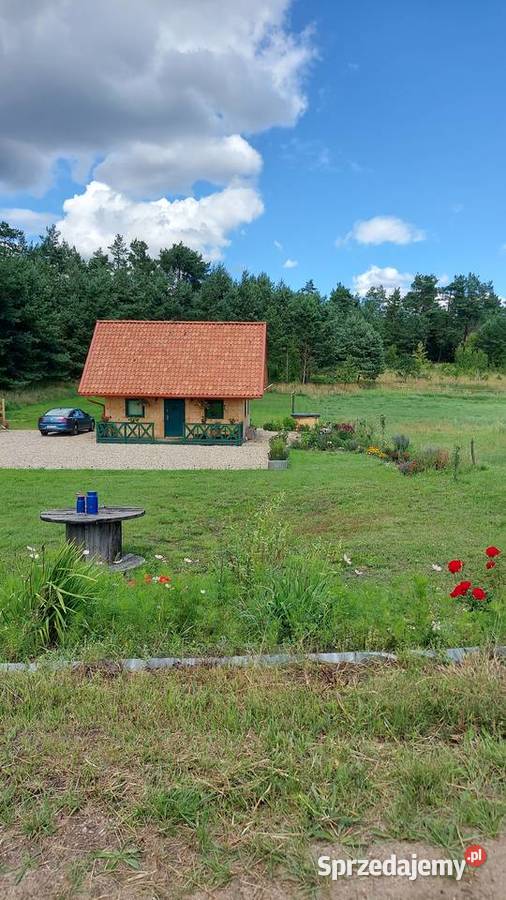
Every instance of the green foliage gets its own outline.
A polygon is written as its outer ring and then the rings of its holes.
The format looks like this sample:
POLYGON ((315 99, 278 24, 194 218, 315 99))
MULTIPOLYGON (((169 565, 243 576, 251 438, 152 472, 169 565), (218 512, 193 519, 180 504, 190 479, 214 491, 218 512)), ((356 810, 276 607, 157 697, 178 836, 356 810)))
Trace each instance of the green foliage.
POLYGON ((476 352, 480 352, 485 354, 491 365, 500 368, 506 366, 506 312, 503 310, 497 312, 483 323, 476 333, 476 352))
POLYGON ((392 442, 395 450, 399 452, 406 452, 410 444, 410 440, 409 437, 403 434, 397 434, 392 437, 392 442))
POLYGON ((296 422, 291 416, 287 416, 282 419, 270 421, 265 422, 262 426, 263 429, 267 431, 274 431, 278 432, 289 431, 294 431, 296 428, 296 422))
POLYGON ((216 320, 266 320, 269 328, 269 379, 274 380, 329 383, 375 380, 385 368, 385 350, 388 366, 408 377, 418 373, 427 360, 453 362, 457 347, 479 331, 477 349, 486 353, 492 366, 505 364, 505 316, 491 284, 480 281, 475 275, 458 276, 441 292, 433 275, 416 275, 405 297, 397 289, 388 296, 383 288, 372 288, 362 300, 340 283, 327 297, 322 296, 311 281, 296 291, 261 274, 257 276, 244 272, 240 280, 233 279, 221 264, 210 266, 199 253, 180 243, 161 250, 157 257, 150 257, 145 241, 134 239, 128 244, 117 234, 106 253, 98 249, 88 261, 64 241, 53 225, 38 244, 28 244, 21 231, 0 223, 0 389, 35 384, 43 379, 64 380, 79 377, 97 318, 216 320), (447 301, 447 308, 440 302, 442 293, 447 301))
POLYGON ((456 350, 455 355, 455 365, 458 372, 473 375, 479 375, 485 372, 489 366, 489 360, 486 352, 477 346, 477 342, 478 336, 473 335, 463 344, 459 345, 456 350))
POLYGON ((337 325, 334 335, 334 350, 338 363, 342 366, 353 367, 356 371, 359 379, 375 380, 384 370, 384 352, 382 339, 370 324, 358 313, 353 312, 342 323, 337 325))
POLYGON ((289 453, 289 449, 287 443, 287 438, 286 433, 282 432, 272 436, 269 441, 269 450, 268 455, 270 460, 284 460, 288 459, 289 453))
POLYGON ((42 550, 40 555, 29 547, 32 560, 27 574, 12 576, 3 584, 1 609, 3 626, 8 637, 17 646, 19 654, 37 653, 45 649, 54 648, 64 643, 67 634, 76 624, 78 619, 80 631, 86 631, 86 616, 91 612, 90 607, 100 594, 101 580, 99 571, 84 561, 82 551, 73 544, 64 543, 55 551, 47 552, 42 550))

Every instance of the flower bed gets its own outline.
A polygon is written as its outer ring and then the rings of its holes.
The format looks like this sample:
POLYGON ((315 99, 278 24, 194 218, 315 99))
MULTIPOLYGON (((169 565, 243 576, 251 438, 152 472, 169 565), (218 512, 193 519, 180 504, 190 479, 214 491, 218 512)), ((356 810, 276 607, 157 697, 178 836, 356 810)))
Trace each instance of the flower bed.
POLYGON ((385 419, 381 416, 379 437, 374 427, 364 421, 358 421, 354 423, 332 423, 318 424, 310 428, 305 429, 297 440, 292 446, 298 449, 326 451, 343 451, 365 453, 386 463, 394 463, 402 475, 413 475, 428 471, 438 471, 446 469, 450 466, 450 455, 447 449, 436 446, 428 446, 415 450, 411 446, 409 437, 403 434, 394 435, 389 441, 386 437, 385 419))

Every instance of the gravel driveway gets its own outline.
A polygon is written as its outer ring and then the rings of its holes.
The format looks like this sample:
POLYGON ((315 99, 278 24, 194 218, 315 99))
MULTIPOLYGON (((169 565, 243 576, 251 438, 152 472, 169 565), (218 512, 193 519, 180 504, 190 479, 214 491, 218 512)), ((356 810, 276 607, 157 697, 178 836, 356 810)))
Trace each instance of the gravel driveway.
POLYGON ((58 435, 42 437, 38 431, 26 430, 0 431, 0 468, 89 469, 258 469, 267 468, 267 458, 268 444, 262 439, 239 446, 203 446, 159 444, 149 445, 97 444, 94 433, 75 436, 58 435))

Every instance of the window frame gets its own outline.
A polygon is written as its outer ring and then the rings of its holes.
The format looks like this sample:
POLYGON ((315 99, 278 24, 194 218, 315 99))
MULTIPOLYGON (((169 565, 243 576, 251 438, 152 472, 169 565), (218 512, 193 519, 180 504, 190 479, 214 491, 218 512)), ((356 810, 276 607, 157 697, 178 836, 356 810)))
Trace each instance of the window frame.
POLYGON ((138 398, 125 398, 125 416, 130 419, 133 418, 145 418, 145 405, 144 401, 138 398), (133 413, 129 411, 129 403, 135 403, 140 405, 142 412, 133 413))
POLYGON ((204 413, 206 421, 216 421, 224 419, 224 400, 217 398, 210 400, 206 400, 205 403, 204 413), (220 404, 217 409, 221 409, 221 414, 215 415, 210 414, 211 409, 220 404))

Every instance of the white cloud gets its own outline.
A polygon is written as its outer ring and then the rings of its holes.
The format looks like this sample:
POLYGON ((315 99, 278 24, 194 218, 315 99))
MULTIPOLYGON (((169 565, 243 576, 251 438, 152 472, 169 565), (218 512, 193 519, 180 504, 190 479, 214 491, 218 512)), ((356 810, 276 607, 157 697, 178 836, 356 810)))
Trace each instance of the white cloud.
POLYGON ((55 176, 59 159, 66 161, 85 191, 65 203, 61 233, 85 253, 109 242, 116 232, 145 239, 152 249, 180 239, 212 258, 219 258, 232 229, 257 217, 264 209, 254 183, 263 161, 251 142, 252 136, 274 126, 292 127, 306 108, 304 77, 314 54, 310 32, 294 33, 287 16, 294 0, 186 0, 178 3, 165 0, 40 0, 36 3, 0 1, 0 83, 10 87, 0 93, 0 120, 5 138, 0 138, 0 190, 45 193, 55 176), (223 189, 201 199, 165 200, 189 194, 201 180, 223 189))
POLYGON ((23 229, 26 233, 34 235, 44 231, 47 226, 55 222, 59 215, 53 213, 34 211, 30 209, 11 207, 13 208, 0 208, 0 219, 8 222, 11 226, 23 229))
POLYGON ((273 243, 275 248, 280 252, 284 251, 283 250, 283 246, 282 243, 275 239, 273 243))
POLYGON ((78 247, 83 254, 89 256, 100 246, 104 249, 112 243, 116 234, 121 233, 128 242, 140 236, 146 241, 152 254, 181 240, 190 248, 200 251, 210 260, 218 260, 229 242, 227 234, 242 224, 251 222, 263 212, 263 203, 257 191, 250 187, 232 185, 198 200, 192 197, 171 202, 165 198, 154 201, 135 201, 120 193, 112 190, 108 185, 94 181, 89 184, 84 192, 64 202, 64 218, 57 223, 57 228, 69 243, 78 247))
POLYGON ((364 296, 371 287, 376 287, 383 286, 388 294, 398 287, 404 295, 407 291, 414 277, 413 273, 401 273, 394 267, 387 267, 381 268, 373 264, 368 270, 358 275, 353 277, 353 282, 354 288, 359 295, 364 296))
POLYGON ((184 141, 166 146, 154 144, 135 143, 117 152, 112 152, 95 170, 95 179, 107 183, 113 188, 121 190, 122 185, 128 184, 129 194, 140 197, 159 197, 167 192, 190 193, 197 171, 200 180, 205 180, 218 185, 224 185, 237 176, 250 177, 258 174, 262 166, 262 157, 239 134, 219 138, 211 138, 192 141, 188 146, 184 141))
POLYGON ((298 261, 290 258, 287 258, 283 264, 283 268, 287 269, 291 269, 294 268, 298 266, 298 261))
POLYGON ((356 221, 352 228, 343 239, 337 239, 336 245, 340 246, 351 241, 366 245, 377 245, 385 243, 393 243, 399 245, 404 245, 424 240, 425 232, 413 225, 395 216, 376 216, 369 219, 356 221))
POLYGON ((199 179, 209 179, 221 186, 239 175, 249 178, 260 170, 260 157, 240 133, 253 134, 274 126, 292 126, 307 106, 302 79, 313 52, 309 33, 293 34, 286 19, 292 0, 190 0, 179 2, 131 0, 41 0, 34 6, 25 1, 14 4, 0 0, 0 83, 11 86, 0 94, 0 119, 5 137, 0 145, 0 184, 5 190, 34 189, 50 178, 51 168, 59 157, 71 161, 80 177, 93 161, 100 160, 95 176, 118 190, 145 197, 185 191, 199 179))

